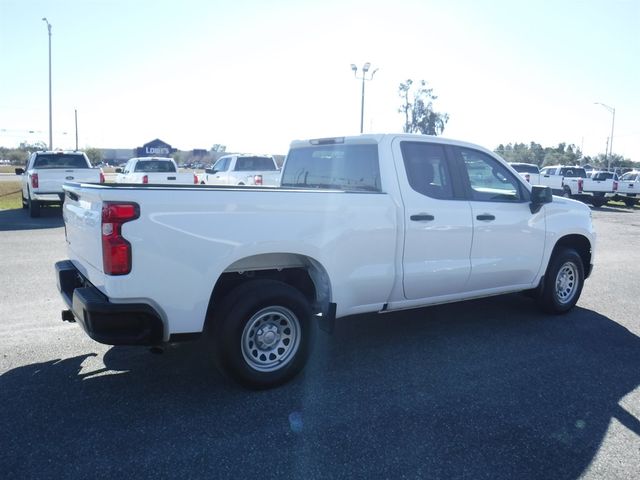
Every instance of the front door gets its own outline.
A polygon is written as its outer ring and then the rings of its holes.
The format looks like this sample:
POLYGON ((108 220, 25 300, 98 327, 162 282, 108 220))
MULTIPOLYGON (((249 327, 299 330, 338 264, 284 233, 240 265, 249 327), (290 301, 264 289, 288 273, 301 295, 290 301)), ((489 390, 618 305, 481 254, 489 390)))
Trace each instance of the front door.
POLYGON ((467 184, 474 229, 471 257, 471 273, 468 285, 468 291, 494 289, 529 284, 533 282, 541 266, 545 241, 545 219, 544 208, 535 214, 531 214, 529 206, 530 200, 529 192, 522 182, 496 159, 484 152, 469 148, 458 148, 458 165, 467 184))

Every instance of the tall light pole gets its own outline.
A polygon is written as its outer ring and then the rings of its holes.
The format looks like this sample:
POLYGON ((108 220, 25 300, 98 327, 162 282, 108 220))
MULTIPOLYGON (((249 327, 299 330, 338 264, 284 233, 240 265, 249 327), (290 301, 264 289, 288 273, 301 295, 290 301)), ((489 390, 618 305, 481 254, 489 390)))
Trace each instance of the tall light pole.
POLYGON ((615 118, 615 108, 607 105, 600 102, 594 102, 594 103, 602 106, 609 111, 612 115, 612 121, 611 134, 610 138, 608 142, 609 150, 609 155, 607 160, 607 153, 605 150, 605 159, 607 162, 607 170, 611 169, 610 168, 610 164, 612 155, 612 147, 614 130, 615 118))
POLYGON ((52 138, 52 86, 51 63, 51 35, 52 27, 45 16, 41 19, 47 24, 48 34, 48 52, 49 82, 49 149, 53 151, 52 138))
POLYGON ((362 66, 362 75, 360 78, 357 74, 358 68, 355 64, 351 64, 351 68, 354 73, 355 78, 363 80, 362 81, 361 109, 360 133, 363 133, 364 103, 365 93, 365 80, 368 81, 373 79, 373 77, 378 70, 377 68, 371 72, 370 76, 367 79, 367 73, 370 69, 371 65, 368 61, 362 66))

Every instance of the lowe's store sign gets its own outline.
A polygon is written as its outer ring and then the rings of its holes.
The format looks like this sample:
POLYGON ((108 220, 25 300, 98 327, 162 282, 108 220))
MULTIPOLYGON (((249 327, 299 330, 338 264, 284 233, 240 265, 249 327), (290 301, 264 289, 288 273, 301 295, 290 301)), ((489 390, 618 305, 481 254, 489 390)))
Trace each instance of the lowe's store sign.
POLYGON ((141 147, 136 147, 136 157, 162 156, 168 156, 176 151, 176 149, 171 147, 172 146, 168 144, 159 139, 156 139, 152 141, 145 144, 141 147))

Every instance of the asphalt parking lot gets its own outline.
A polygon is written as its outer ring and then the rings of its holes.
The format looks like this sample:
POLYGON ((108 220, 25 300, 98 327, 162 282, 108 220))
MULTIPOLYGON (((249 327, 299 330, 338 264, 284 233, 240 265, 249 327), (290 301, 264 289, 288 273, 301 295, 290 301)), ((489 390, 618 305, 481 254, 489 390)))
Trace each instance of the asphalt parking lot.
POLYGON ((261 392, 245 391, 224 380, 211 368, 205 342, 172 346, 159 356, 143 348, 110 347, 93 342, 76 325, 60 322, 61 301, 56 290, 53 263, 66 257, 61 209, 46 209, 41 219, 30 219, 24 210, 0 211, 0 470, 3 478, 251 478, 437 478, 508 479, 640 478, 640 222, 640 209, 604 208, 593 211, 598 240, 595 268, 576 309, 566 316, 550 317, 537 311, 531 300, 519 294, 393 314, 359 316, 341 320, 332 336, 320 332, 312 359, 303 375, 279 389, 261 392))

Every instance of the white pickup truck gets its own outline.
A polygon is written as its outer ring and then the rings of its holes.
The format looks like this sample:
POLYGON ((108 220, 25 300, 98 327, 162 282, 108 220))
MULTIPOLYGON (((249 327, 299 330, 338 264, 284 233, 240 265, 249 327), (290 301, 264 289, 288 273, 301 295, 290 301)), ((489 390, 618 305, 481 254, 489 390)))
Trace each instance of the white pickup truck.
POLYGON ((640 199, 640 171, 631 171, 622 175, 618 183, 618 187, 615 198, 624 202, 628 207, 632 207, 638 203, 640 199))
POLYGON ((178 168, 175 162, 172 158, 158 157, 140 157, 136 158, 132 158, 125 164, 124 168, 116 168, 116 183, 141 184, 197 184, 198 180, 195 174, 187 172, 179 173, 178 168))
POLYGON ((263 186, 279 186, 280 174, 276 161, 272 156, 264 155, 253 155, 245 154, 243 155, 230 155, 224 156, 218 159, 211 169, 206 169, 204 174, 199 177, 200 183, 210 185, 240 185, 263 186))
POLYGON ((604 171, 593 171, 588 177, 583 180, 583 186, 582 193, 579 197, 579 199, 592 204, 596 207, 601 207, 614 198, 618 189, 619 181, 616 173, 604 171))
POLYGON ((526 181, 532 185, 541 185, 541 178, 540 171, 538 166, 534 164, 513 162, 508 164, 526 180, 526 181))
POLYGON ((566 197, 568 198, 582 194, 584 180, 587 176, 585 168, 577 166, 567 166, 557 165, 544 167, 540 172, 540 184, 550 187, 554 194, 566 197))
POLYGON ((62 186, 65 182, 71 181, 82 182, 96 182, 103 183, 105 179, 101 169, 93 168, 85 153, 77 151, 39 151, 31 154, 27 162, 26 168, 15 168, 15 174, 21 176, 22 190, 22 206, 29 211, 30 217, 40 217, 40 207, 46 205, 62 205, 64 198, 64 192, 62 186))
POLYGON ((595 237, 589 207, 577 201, 552 196, 549 187, 529 185, 492 152, 469 143, 422 135, 390 134, 293 141, 284 165, 281 188, 243 187, 67 184, 64 214, 69 259, 56 264, 58 287, 68 307, 61 318, 78 322, 92 339, 106 344, 153 345, 191 339, 206 331, 219 366, 234 379, 251 388, 267 388, 289 380, 303 368, 310 352, 315 326, 331 331, 336 319, 366 312, 387 312, 527 290, 548 313, 563 313, 573 308, 592 269, 595 237))

